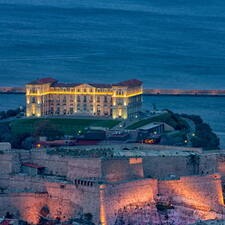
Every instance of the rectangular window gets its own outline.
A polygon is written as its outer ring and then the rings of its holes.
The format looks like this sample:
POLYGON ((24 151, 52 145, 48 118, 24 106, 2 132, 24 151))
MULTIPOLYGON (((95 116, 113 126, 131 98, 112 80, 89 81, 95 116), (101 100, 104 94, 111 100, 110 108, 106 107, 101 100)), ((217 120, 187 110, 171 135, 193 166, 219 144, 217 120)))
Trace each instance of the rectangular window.
POLYGON ((34 97, 32 97, 32 103, 36 103, 36 98, 34 97))
POLYGON ((73 114, 74 113, 74 109, 72 108, 70 108, 70 114, 73 114))

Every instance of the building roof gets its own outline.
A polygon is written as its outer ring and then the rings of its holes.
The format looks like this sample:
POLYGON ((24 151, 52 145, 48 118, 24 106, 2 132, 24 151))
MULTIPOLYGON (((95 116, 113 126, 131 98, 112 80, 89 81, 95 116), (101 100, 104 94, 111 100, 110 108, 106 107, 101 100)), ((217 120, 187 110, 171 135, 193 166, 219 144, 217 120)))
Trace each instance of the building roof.
MULTIPOLYGON (((58 83, 58 80, 54 79, 50 77, 48 77, 46 78, 38 79, 29 83, 30 84, 35 85, 48 84, 50 83, 52 87, 75 87, 80 85, 83 83, 58 83)), ((142 85, 142 83, 140 80, 134 79, 130 79, 132 80, 129 80, 117 83, 112 85, 113 84, 97 83, 87 83, 90 85, 97 88, 112 88, 112 86, 121 86, 130 87, 134 87, 142 85)))
POLYGON ((54 83, 50 86, 53 87, 75 87, 81 85, 81 83, 54 83))
POLYGON ((131 79, 133 80, 129 80, 121 82, 114 84, 114 86, 122 86, 133 87, 142 85, 142 81, 135 79, 131 79))
POLYGON ((97 88, 112 88, 112 85, 110 84, 106 84, 94 83, 90 83, 88 84, 97 88))
POLYGON ((36 164, 30 163, 23 163, 22 166, 31 167, 31 168, 40 169, 45 167, 41 166, 40 166, 36 164))
POLYGON ((46 78, 38 79, 29 83, 30 84, 37 85, 41 84, 56 83, 57 81, 57 80, 50 77, 46 78))
POLYGON ((149 123, 143 126, 138 128, 139 129, 143 130, 147 130, 158 127, 162 125, 163 125, 163 123, 157 122, 152 122, 154 123, 149 123))

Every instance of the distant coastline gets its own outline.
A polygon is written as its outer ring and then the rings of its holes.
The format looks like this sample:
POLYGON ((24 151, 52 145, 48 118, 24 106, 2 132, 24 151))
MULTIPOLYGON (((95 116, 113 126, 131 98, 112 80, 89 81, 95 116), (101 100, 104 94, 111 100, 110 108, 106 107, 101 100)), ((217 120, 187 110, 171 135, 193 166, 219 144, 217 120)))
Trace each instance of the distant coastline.
MULTIPOLYGON (((225 90, 204 90, 192 89, 194 90, 188 89, 144 89, 143 94, 143 95, 148 96, 210 96, 221 97, 225 97, 225 90)), ((25 88, 17 87, 0 87, 0 94, 24 94, 26 93, 25 88)))

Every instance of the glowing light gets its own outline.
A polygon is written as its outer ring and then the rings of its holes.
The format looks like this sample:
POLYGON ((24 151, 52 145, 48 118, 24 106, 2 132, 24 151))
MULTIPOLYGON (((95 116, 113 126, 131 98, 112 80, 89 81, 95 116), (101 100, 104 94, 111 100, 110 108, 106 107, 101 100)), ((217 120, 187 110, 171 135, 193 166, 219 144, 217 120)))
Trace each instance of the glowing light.
POLYGON ((128 114, 124 113, 123 118, 126 119, 127 119, 127 115, 128 114))
POLYGON ((129 164, 141 164, 142 162, 142 158, 130 158, 129 160, 129 164))
POLYGON ((107 225, 107 221, 106 217, 105 206, 104 202, 105 202, 104 194, 105 190, 105 185, 100 185, 99 188, 100 188, 99 193, 100 191, 100 224, 103 225, 107 225))
POLYGON ((41 144, 37 144, 36 147, 39 148, 41 147, 41 144))
POLYGON ((119 109, 118 112, 118 114, 121 118, 122 114, 122 109, 119 109))
POLYGON ((67 94, 72 95, 70 94, 83 95, 112 95, 113 97, 120 98, 124 98, 131 97, 143 94, 143 91, 136 92, 131 94, 127 94, 122 96, 120 95, 116 95, 111 92, 76 92, 60 91, 47 91, 49 92, 37 93, 32 93, 28 94, 27 92, 27 96, 41 96, 51 94, 67 94))

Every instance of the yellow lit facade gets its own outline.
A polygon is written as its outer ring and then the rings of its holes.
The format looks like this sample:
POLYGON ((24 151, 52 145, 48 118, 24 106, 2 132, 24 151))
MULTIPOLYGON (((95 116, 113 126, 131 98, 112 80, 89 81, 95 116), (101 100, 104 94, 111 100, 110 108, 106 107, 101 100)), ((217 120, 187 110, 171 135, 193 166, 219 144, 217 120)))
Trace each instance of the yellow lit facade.
POLYGON ((33 116, 37 117, 46 116, 69 115, 79 115, 106 116, 111 117, 115 119, 120 118, 122 119, 133 118, 141 111, 142 101, 142 82, 138 80, 132 80, 121 82, 117 84, 66 84, 60 83, 56 80, 51 78, 45 78, 31 82, 26 85, 26 103, 27 109, 26 113, 27 117, 33 116))

